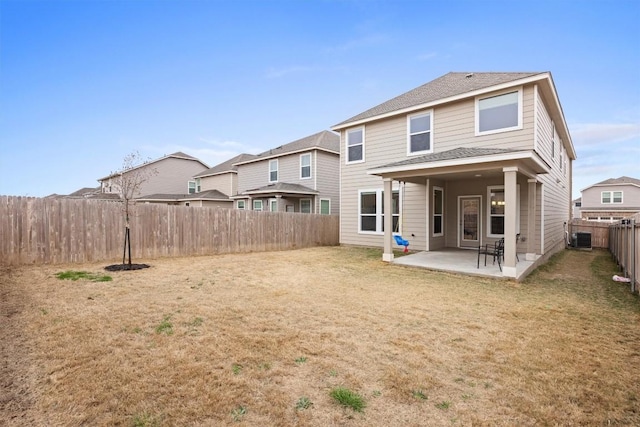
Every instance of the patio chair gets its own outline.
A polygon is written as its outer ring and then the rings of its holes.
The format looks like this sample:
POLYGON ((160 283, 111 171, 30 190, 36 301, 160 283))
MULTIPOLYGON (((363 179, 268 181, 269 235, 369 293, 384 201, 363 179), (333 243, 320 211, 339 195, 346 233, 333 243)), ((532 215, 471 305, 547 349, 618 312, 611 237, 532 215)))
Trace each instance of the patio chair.
POLYGON ((484 264, 486 267, 487 256, 492 256, 493 260, 492 260, 494 265, 497 260, 500 271, 502 271, 501 265, 504 254, 504 238, 501 238, 493 244, 488 243, 483 246, 479 246, 478 249, 477 268, 479 268, 480 260, 480 256, 484 254, 485 257, 484 264))

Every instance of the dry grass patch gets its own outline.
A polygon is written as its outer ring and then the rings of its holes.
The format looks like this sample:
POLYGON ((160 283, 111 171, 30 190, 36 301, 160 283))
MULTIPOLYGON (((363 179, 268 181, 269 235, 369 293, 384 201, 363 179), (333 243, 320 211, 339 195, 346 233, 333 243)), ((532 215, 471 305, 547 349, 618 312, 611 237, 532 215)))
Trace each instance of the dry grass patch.
MULTIPOLYGON (((2 271, 2 318, 8 320, 0 335, 4 359, 0 417, 12 425, 112 425, 128 426, 211 425, 317 426, 334 425, 534 425, 640 424, 640 349, 640 302, 625 286, 610 281, 615 268, 606 252, 565 252, 522 284, 412 269, 383 263, 377 250, 346 248, 316 248, 296 251, 153 260, 148 270, 111 273, 113 282, 59 281, 55 274, 78 266, 25 267, 2 271), (333 390, 349 390, 362 399, 361 412, 336 403, 333 390)), ((81 265, 81 271, 101 273, 101 265, 81 265)))

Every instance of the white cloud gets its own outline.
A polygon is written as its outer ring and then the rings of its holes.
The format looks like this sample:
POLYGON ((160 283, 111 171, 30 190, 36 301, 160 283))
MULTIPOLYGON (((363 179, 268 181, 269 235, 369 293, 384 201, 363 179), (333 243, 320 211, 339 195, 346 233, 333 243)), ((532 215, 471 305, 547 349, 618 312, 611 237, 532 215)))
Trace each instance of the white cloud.
POLYGON ((352 39, 340 45, 335 46, 327 48, 327 53, 341 52, 345 52, 367 47, 377 46, 386 42, 389 40, 389 36, 382 34, 374 34, 366 36, 356 39, 352 39))
POLYGON ((307 66, 290 66, 292 67, 280 68, 269 68, 264 76, 269 79, 280 78, 290 74, 304 72, 313 70, 313 67, 307 66))
POLYGON ((438 56, 437 52, 431 52, 427 53, 421 54, 416 57, 417 60, 422 61, 427 61, 435 58, 438 56))
POLYGON ((589 123, 570 126, 571 135, 575 145, 584 147, 595 145, 600 146, 612 143, 616 143, 628 141, 634 139, 640 139, 640 123, 589 123))

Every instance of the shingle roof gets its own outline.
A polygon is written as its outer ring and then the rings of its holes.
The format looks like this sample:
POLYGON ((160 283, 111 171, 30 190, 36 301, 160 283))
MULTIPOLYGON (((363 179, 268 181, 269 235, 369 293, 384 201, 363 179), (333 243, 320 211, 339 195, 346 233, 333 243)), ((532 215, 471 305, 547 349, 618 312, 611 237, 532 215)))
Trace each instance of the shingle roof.
POLYGON ((223 193, 217 190, 210 190, 191 194, 174 194, 158 193, 144 196, 137 199, 138 200, 162 200, 171 201, 194 200, 229 200, 229 197, 223 193))
POLYGON ((334 132, 325 130, 320 132, 280 146, 261 153, 257 155, 252 159, 237 162, 236 164, 247 163, 249 162, 262 160, 273 157, 281 156, 285 154, 292 153, 314 148, 318 148, 330 151, 339 154, 340 146, 340 136, 334 132))
POLYGON ((391 167, 425 163, 449 160, 454 160, 466 158, 486 156, 506 153, 517 152, 518 150, 491 148, 462 148, 462 147, 442 152, 426 154, 426 155, 414 157, 404 160, 377 167, 374 169, 391 167))
POLYGON ((256 155, 243 153, 232 158, 198 174, 193 176, 194 178, 203 177, 214 175, 227 172, 236 172, 238 167, 234 164, 250 160, 256 157, 256 155))
POLYGON ((615 178, 610 178, 608 179, 595 184, 592 186, 611 185, 630 184, 640 186, 640 179, 632 178, 633 177, 621 176, 623 177, 615 178))
POLYGON ((248 195, 258 193, 297 193, 312 194, 316 194, 319 192, 308 187, 302 185, 290 183, 276 183, 254 189, 247 190, 242 193, 244 195, 248 195))
POLYGON ((432 102, 451 97, 537 75, 542 72, 451 72, 387 101, 348 119, 336 125, 338 127, 348 123, 354 122, 432 102))
POLYGON ((101 187, 97 186, 99 187, 85 187, 78 190, 68 195, 70 197, 82 197, 97 193, 99 193, 101 189, 101 187))

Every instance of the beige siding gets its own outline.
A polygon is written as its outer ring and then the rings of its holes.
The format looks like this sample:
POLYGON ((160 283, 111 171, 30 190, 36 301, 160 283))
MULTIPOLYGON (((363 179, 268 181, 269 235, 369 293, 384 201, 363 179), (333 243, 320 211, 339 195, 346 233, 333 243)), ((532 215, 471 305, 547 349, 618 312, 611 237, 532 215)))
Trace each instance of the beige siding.
POLYGON ((269 174, 268 161, 263 161, 239 165, 238 166, 238 185, 237 192, 241 193, 248 190, 257 188, 268 184, 269 174))
POLYGON ((153 164, 153 166, 156 170, 157 174, 151 177, 141 187, 140 195, 146 195, 160 193, 170 194, 187 193, 188 189, 188 182, 195 175, 207 169, 201 164, 191 160, 172 158, 167 158, 163 160, 153 164))
POLYGON ((227 173, 205 177, 201 179, 201 191, 217 190, 228 196, 234 195, 236 190, 234 186, 236 182, 236 174, 231 172, 227 173))
MULTIPOLYGON (((460 147, 518 149, 524 150, 533 149, 534 97, 534 92, 531 86, 523 88, 523 129, 480 136, 475 136, 475 99, 470 99, 453 103, 438 107, 434 111, 433 139, 434 143, 434 152, 442 152, 460 147)), ((406 151, 406 129, 405 131, 405 153, 406 151)))
POLYGON ((563 247, 565 239, 565 231, 564 224, 569 222, 571 214, 571 182, 569 173, 571 165, 566 152, 558 138, 555 144, 555 153, 551 153, 552 141, 554 135, 552 123, 543 96, 536 96, 536 104, 537 118, 536 122, 537 130, 536 134, 538 151, 541 156, 550 165, 550 173, 538 175, 538 179, 544 187, 542 196, 544 228, 544 233, 541 244, 541 253, 553 252, 563 247))
POLYGON ((338 155, 328 153, 324 152, 316 151, 312 157, 312 177, 315 184, 315 189, 319 191, 320 193, 317 199, 317 204, 315 212, 319 212, 320 206, 320 199, 330 199, 331 214, 339 215, 340 209, 339 176, 340 159, 338 155))

